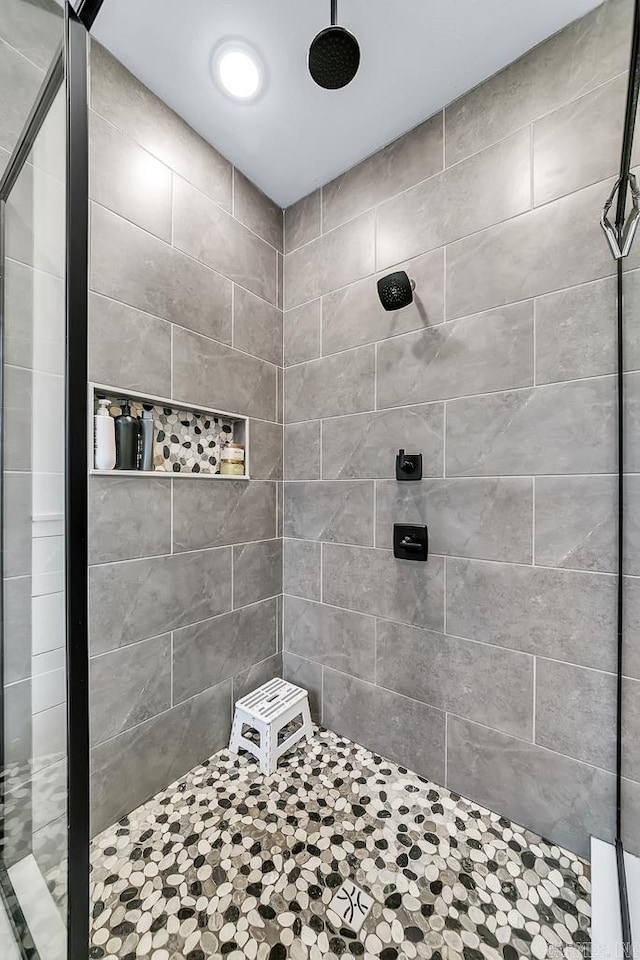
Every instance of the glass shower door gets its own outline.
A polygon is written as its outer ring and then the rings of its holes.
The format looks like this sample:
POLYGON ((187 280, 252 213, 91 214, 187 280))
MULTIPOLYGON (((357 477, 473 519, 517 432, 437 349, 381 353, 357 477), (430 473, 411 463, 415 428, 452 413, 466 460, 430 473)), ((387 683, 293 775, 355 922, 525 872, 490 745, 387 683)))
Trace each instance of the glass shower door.
POLYGON ((66 138, 65 89, 61 85, 3 204, 4 228, 3 274, 2 549, 3 768, 1 873, 6 915, 0 918, 0 955, 38 956, 43 960, 63 960, 67 950, 67 712, 65 591, 65 366, 66 138))

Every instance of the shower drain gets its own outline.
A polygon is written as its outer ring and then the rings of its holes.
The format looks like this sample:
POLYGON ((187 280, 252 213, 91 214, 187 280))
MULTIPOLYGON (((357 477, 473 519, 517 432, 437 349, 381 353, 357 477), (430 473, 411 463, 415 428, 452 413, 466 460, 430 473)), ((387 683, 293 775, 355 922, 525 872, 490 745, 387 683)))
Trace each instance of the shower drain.
POLYGON ((346 880, 334 896, 329 905, 329 909, 337 915, 341 921, 347 925, 355 932, 359 932, 373 905, 373 899, 350 880, 346 880))

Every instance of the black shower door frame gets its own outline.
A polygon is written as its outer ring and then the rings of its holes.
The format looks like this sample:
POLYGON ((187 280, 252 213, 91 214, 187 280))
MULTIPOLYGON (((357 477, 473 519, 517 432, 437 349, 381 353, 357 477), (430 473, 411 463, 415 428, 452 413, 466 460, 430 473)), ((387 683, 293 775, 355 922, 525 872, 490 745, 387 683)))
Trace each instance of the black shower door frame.
MULTIPOLYGON (((66 94, 65 299, 66 330, 65 385, 65 590, 67 718, 67 957, 75 959, 87 956, 89 916, 89 788, 90 784, 88 663, 87 448, 87 388, 88 220, 89 215, 87 61, 89 33, 103 0, 81 0, 73 4, 64 2, 64 41, 49 69, 0 183, 0 263, 4 264, 5 203, 27 159, 56 95, 63 86, 66 94)), ((22 956, 38 957, 5 866, 0 862, 0 891, 22 956)), ((4 387, 2 376, 4 353, 4 268, 0 272, 0 436, 4 437, 4 387)), ((4 714, 3 691, 4 619, 0 589, 0 767, 4 769, 4 714)), ((3 447, 0 443, 0 503, 3 503, 3 447)), ((4 838, 4 797, 0 795, 0 836, 4 838)), ((4 573, 3 543, 0 537, 0 584, 4 573)))

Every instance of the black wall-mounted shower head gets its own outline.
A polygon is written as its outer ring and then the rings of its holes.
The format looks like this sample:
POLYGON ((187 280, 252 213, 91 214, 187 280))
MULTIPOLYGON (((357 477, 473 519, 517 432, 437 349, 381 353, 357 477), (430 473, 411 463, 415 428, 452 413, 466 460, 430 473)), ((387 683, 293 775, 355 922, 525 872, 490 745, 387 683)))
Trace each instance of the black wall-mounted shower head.
POLYGON ((405 271, 397 271, 386 276, 380 279, 377 284, 378 292, 381 303, 385 310, 390 311, 394 311, 409 305, 413 302, 413 292, 415 288, 415 281, 411 280, 405 271))
POLYGON ((314 39, 309 50, 308 63, 311 76, 318 85, 326 89, 340 89, 352 81, 358 71, 360 62, 360 48, 357 40, 347 29, 336 25, 337 17, 337 0, 331 0, 331 26, 321 31, 314 39))

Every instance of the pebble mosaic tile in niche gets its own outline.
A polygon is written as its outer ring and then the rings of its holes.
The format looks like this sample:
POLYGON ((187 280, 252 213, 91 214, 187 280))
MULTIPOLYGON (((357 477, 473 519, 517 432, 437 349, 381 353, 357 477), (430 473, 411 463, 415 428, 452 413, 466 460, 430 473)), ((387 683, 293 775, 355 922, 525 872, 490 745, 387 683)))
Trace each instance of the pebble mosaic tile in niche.
MULTIPOLYGON (((152 410, 154 425, 154 471, 216 474, 220 472, 220 454, 222 447, 234 439, 234 421, 219 415, 189 411, 155 405, 144 404, 144 408, 152 410)), ((142 417, 143 402, 133 401, 130 405, 132 416, 142 417)), ((110 407, 111 416, 118 416, 122 409, 115 404, 110 407)))

